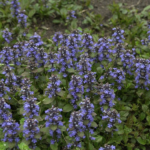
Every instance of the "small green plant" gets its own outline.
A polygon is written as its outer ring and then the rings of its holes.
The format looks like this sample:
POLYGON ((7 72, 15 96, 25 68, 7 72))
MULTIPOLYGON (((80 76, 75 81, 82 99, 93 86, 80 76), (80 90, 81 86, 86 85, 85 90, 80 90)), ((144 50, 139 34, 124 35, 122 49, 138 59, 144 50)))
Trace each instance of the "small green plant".
POLYGON ((101 15, 100 14, 96 14, 87 12, 85 15, 86 15, 85 19, 83 20, 82 24, 89 25, 91 29, 99 31, 101 28, 102 21, 103 19, 101 15))

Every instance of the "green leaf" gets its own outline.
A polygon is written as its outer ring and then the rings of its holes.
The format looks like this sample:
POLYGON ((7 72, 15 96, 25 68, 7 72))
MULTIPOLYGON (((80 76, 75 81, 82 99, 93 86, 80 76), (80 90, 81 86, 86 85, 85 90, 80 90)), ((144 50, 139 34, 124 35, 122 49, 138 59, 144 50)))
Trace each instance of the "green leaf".
POLYGON ((95 142, 100 143, 102 141, 103 137, 101 136, 99 136, 95 138, 95 142))
POLYGON ((38 73, 43 72, 44 69, 43 68, 39 68, 33 71, 34 73, 38 73))
POLYGON ((20 75, 24 77, 30 76, 29 72, 25 72, 20 75))
POLYGON ((124 134, 124 130, 123 129, 119 129, 121 130, 117 131, 118 134, 124 134))
POLYGON ((63 108, 64 113, 65 112, 69 112, 73 110, 73 106, 70 104, 66 104, 63 108))
POLYGON ((64 17, 66 18, 67 13, 67 9, 63 8, 60 10, 60 14, 64 17))
POLYGON ((47 135, 49 135, 49 130, 51 129, 47 128, 42 128, 40 131, 47 135))
POLYGON ((54 19, 52 22, 57 24, 61 23, 61 20, 54 19))
MULTIPOLYGON (((98 41, 99 37, 97 34, 94 34, 93 37, 94 41, 98 41)), ((98 54, 95 53, 93 53, 92 57, 94 57, 98 54)), ((99 30, 99 27, 98 28, 99 30)))
POLYGON ((24 71, 24 69, 22 68, 20 68, 17 70, 18 74, 22 74, 24 71))
POLYGON ((76 71, 72 68, 68 68, 67 71, 70 73, 74 73, 76 71))
POLYGON ((77 28, 77 29, 82 32, 82 28, 80 27, 77 28))
POLYGON ((95 53, 92 53, 91 52, 90 57, 94 57, 98 54, 95 53))
POLYGON ((128 11, 125 9, 123 9, 122 12, 123 14, 127 14, 128 11))
POLYGON ((91 150, 95 150, 95 149, 92 143, 88 143, 89 145, 89 149, 91 150))
POLYGON ((41 148, 37 147, 36 146, 35 150, 41 150, 41 148))
POLYGON ((62 97, 64 97, 66 93, 65 91, 59 91, 61 92, 57 92, 56 94, 62 97))
POLYGON ((19 108, 19 113, 22 114, 25 112, 23 107, 19 108))
POLYGON ((150 95, 150 91, 149 90, 145 92, 145 98, 148 99, 149 99, 150 95))
POLYGON ((43 101, 44 104, 49 104, 53 102, 54 101, 54 97, 52 98, 45 98, 43 101))
POLYGON ((57 125, 51 125, 50 128, 51 130, 55 131, 57 129, 57 125))
POLYGON ((0 142, 0 150, 6 150, 6 143, 2 142, 0 142))
POLYGON ((142 110, 145 112, 147 112, 148 108, 148 106, 144 104, 143 106, 142 104, 142 110))
POLYGON ((22 10, 26 9, 30 4, 30 0, 21 0, 21 4, 20 2, 21 8, 22 10))
POLYGON ((124 131, 126 131, 124 132, 128 134, 133 131, 132 130, 132 129, 127 127, 126 125, 124 131))
POLYGON ((39 7, 39 3, 34 4, 36 5, 32 5, 35 7, 33 8, 35 11, 39 11, 40 5, 39 7))
POLYGON ((50 146, 52 150, 58 150, 58 144, 56 142, 55 144, 51 144, 50 146))
POLYGON ((76 29, 77 27, 77 21, 75 20, 74 19, 71 23, 71 27, 72 29, 76 29))
POLYGON ((21 150, 30 150, 30 148, 28 147, 29 146, 22 142, 18 145, 21 150))
POLYGON ((29 145, 30 143, 31 142, 25 139, 23 139, 21 143, 26 143, 24 144, 29 145))
POLYGON ((83 137, 84 136, 84 132, 79 132, 78 135, 79 137, 83 137))
POLYGON ((8 145, 7 143, 7 146, 8 148, 13 149, 16 145, 16 143, 14 142, 10 143, 10 141, 8 145))
POLYGON ((36 10, 35 9, 31 9, 28 15, 28 17, 32 18, 33 16, 36 12, 36 10))
POLYGON ((141 121, 145 119, 146 116, 144 112, 142 112, 141 114, 140 112, 139 118, 141 121))
POLYGON ((88 7, 90 11, 91 10, 94 8, 93 5, 89 5, 88 7))
POLYGON ((96 128, 98 126, 96 122, 92 122, 91 125, 92 127, 96 128))
POLYGON ((41 134, 39 133, 35 135, 35 138, 40 139, 41 138, 41 134))
POLYGON ((22 118, 20 121, 20 125, 24 124, 25 118, 22 118))
POLYGON ((58 128, 62 129, 60 130, 62 131, 66 131, 66 127, 64 126, 62 126, 58 128))
POLYGON ((71 98, 72 97, 69 93, 67 96, 67 98, 71 98))
POLYGON ((121 111, 120 114, 121 116, 126 117, 130 114, 129 113, 128 111, 121 111))
POLYGON ((140 89, 136 92, 139 97, 141 97, 141 96, 144 92, 144 90, 142 89, 140 89))
POLYGON ((83 123, 85 125, 87 125, 89 122, 89 120, 84 120, 83 123))
POLYGON ((150 116, 147 116, 146 118, 149 124, 150 124, 150 116))
POLYGON ((137 140, 140 144, 145 145, 146 144, 146 140, 144 140, 140 137, 137 137, 137 140))
POLYGON ((97 70, 98 73, 102 73, 103 71, 104 70, 100 67, 98 67, 97 70))
POLYGON ((124 134, 123 137, 124 142, 127 143, 128 139, 128 134, 124 134))

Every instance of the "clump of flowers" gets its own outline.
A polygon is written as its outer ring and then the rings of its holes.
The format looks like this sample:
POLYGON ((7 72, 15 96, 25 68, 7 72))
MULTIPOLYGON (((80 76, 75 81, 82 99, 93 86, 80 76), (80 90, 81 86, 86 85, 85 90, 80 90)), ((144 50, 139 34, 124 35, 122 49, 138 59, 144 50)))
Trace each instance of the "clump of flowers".
MULTIPOLYGON (((106 78, 110 79, 114 79, 114 81, 116 81, 118 86, 118 90, 122 90, 121 89, 123 85, 124 80, 125 82, 125 72, 121 69, 114 68, 110 68, 104 75, 99 78, 102 79, 108 79, 106 78)), ((113 81, 112 85, 116 84, 114 82, 113 81)))
POLYGON ((39 106, 35 103, 37 99, 38 98, 27 98, 24 104, 24 107, 25 113, 22 115, 28 118, 33 118, 34 116, 38 116, 39 114, 39 106))
POLYGON ((9 64, 12 60, 12 51, 10 47, 4 47, 0 53, 1 63, 8 65, 9 65, 9 64))
POLYGON ((75 13, 77 13, 73 10, 74 11, 69 11, 67 17, 68 21, 70 19, 76 18, 75 13))
MULTIPOLYGON (((94 106, 90 101, 90 99, 86 97, 86 98, 81 101, 80 105, 81 109, 80 109, 82 117, 83 123, 85 126, 84 130, 90 132, 92 135, 94 133, 92 127, 91 129, 91 125, 94 120, 94 113, 93 115, 94 111, 94 106)), ((91 140, 94 140, 95 138, 90 136, 91 140)))
POLYGON ((120 59, 125 52, 125 49, 122 43, 117 43, 115 46, 115 47, 112 52, 113 52, 114 60, 114 67, 117 67, 115 66, 120 65, 120 59))
POLYGON ((136 84, 135 88, 146 88, 144 89, 149 90, 148 86, 150 85, 150 78, 149 80, 150 76, 149 78, 150 68, 150 61, 146 59, 136 59, 135 62, 136 62, 135 65, 135 80, 136 84))
POLYGON ((142 39, 141 42, 142 45, 148 46, 148 45, 150 41, 150 40, 146 39, 142 39))
POLYGON ((16 77, 12 71, 12 68, 9 66, 5 66, 3 71, 2 74, 4 74, 6 77, 5 82, 5 86, 6 84, 9 88, 11 93, 17 92, 16 91, 16 85, 17 87, 16 80, 17 78, 16 77))
POLYGON ((84 88, 82 84, 82 80, 81 77, 73 75, 72 74, 71 80, 69 84, 69 91, 71 95, 73 98, 72 100, 71 98, 71 102, 74 108, 76 109, 77 107, 76 101, 77 103, 81 97, 82 93, 83 95, 84 89, 84 88))
POLYGON ((21 92, 20 90, 22 100, 24 101, 28 98, 32 97, 34 93, 33 91, 30 91, 30 88, 31 84, 29 79, 27 78, 25 78, 22 82, 21 92))
POLYGON ((112 52, 111 47, 110 49, 111 45, 111 42, 110 44, 111 40, 104 37, 105 38, 101 38, 97 41, 99 42, 95 45, 95 49, 97 53, 96 60, 96 61, 100 61, 100 62, 104 60, 111 62, 112 60, 110 56, 110 55, 112 52))
POLYGON ((69 34, 63 34, 61 39, 59 40, 61 45, 63 46, 67 46, 68 44, 68 42, 69 34))
POLYGON ((41 36, 39 35, 35 32, 33 36, 30 37, 30 42, 33 42, 35 46, 38 46, 36 47, 43 45, 43 41, 41 40, 41 36))
POLYGON ((3 130, 4 136, 5 137, 1 140, 5 142, 11 142, 9 143, 15 142, 16 143, 16 147, 17 147, 17 143, 20 141, 19 136, 18 130, 19 131, 20 130, 19 126, 20 125, 16 122, 11 118, 10 118, 6 120, 1 124, 3 125, 1 125, 3 130))
POLYGON ((123 33, 124 35, 124 30, 123 30, 118 27, 117 28, 113 28, 114 34, 113 32, 112 38, 113 36, 113 42, 114 40, 115 44, 119 43, 123 43, 124 38, 125 40, 123 33))
POLYGON ((22 86, 22 78, 24 77, 20 76, 16 76, 16 83, 19 88, 23 87, 22 86))
POLYGON ((14 47, 12 50, 12 60, 15 66, 16 65, 18 66, 22 64, 19 62, 19 59, 18 52, 14 47))
MULTIPOLYGON (((93 46, 94 43, 93 38, 90 34, 87 33, 83 34, 82 39, 82 41, 83 47, 88 49, 88 52, 90 52, 92 50, 93 46)), ((88 53, 88 54, 89 54, 90 53, 88 53)))
POLYGON ((30 142, 29 147, 33 149, 37 148, 36 147, 36 144, 38 139, 35 137, 40 131, 39 127, 38 126, 38 121, 35 119, 27 119, 26 121, 25 119, 24 126, 23 135, 26 139, 26 140, 30 142))
POLYGON ((102 85, 99 93, 100 95, 100 103, 99 103, 101 106, 101 111, 105 110, 104 109, 104 106, 107 107, 108 110, 108 107, 113 107, 114 104, 115 94, 113 89, 111 89, 111 85, 107 83, 102 85))
POLYGON ((100 147, 99 150, 115 150, 117 148, 113 145, 108 145, 106 143, 104 147, 100 147))
POLYGON ((78 30, 75 30, 71 32, 70 36, 74 37, 76 40, 78 48, 79 47, 81 47, 81 43, 82 35, 79 33, 82 31, 78 30))
POLYGON ((63 36, 61 32, 56 32, 53 37, 53 40, 57 46, 61 41, 62 43, 63 36))
POLYGON ((90 70, 91 72, 91 68, 92 66, 90 62, 91 62, 88 56, 88 54, 83 54, 80 56, 80 60, 78 64, 77 65, 77 70, 78 70, 80 75, 84 75, 88 73, 90 70))
POLYGON ((47 62, 47 54, 44 50, 43 48, 39 48, 38 50, 38 54, 37 54, 39 66, 37 67, 44 67, 44 66, 47 62))
POLYGON ((34 40, 33 38, 31 41, 26 43, 25 46, 25 53, 27 60, 26 58, 27 62, 31 63, 29 62, 34 61, 36 64, 38 60, 38 48, 35 43, 37 42, 34 43, 33 39, 34 40))
POLYGON ((81 109, 80 110, 82 114, 82 116, 83 118, 81 119, 89 121, 88 122, 87 124, 86 122, 86 127, 90 128, 88 127, 90 127, 92 122, 93 122, 94 119, 92 114, 94 111, 94 106, 95 105, 91 104, 90 99, 86 97, 86 98, 81 101, 80 105, 81 109))
POLYGON ((96 79, 95 75, 96 77, 96 72, 87 72, 89 73, 85 74, 83 79, 84 87, 86 88, 86 92, 90 92, 94 90, 96 82, 97 82, 96 79))
POLYGON ((117 83, 118 87, 118 90, 122 90, 121 89, 123 85, 123 81, 125 80, 125 73, 122 69, 112 68, 114 69, 110 69, 109 74, 117 83))
POLYGON ((73 61, 77 61, 77 56, 76 55, 78 51, 78 47, 77 43, 76 38, 72 37, 74 36, 69 36, 68 38, 67 45, 68 49, 69 48, 70 53, 70 57, 71 57, 73 61))
POLYGON ((60 81, 56 75, 53 75, 49 78, 50 82, 48 84, 45 94, 48 95, 49 98, 55 97, 57 94, 58 91, 59 93, 61 89, 60 88, 61 81, 60 81))
POLYGON ((81 140, 85 138, 84 131, 85 126, 84 126, 82 118, 82 115, 80 111, 74 111, 73 113, 72 111, 69 121, 69 128, 67 130, 69 135, 72 139, 72 142, 67 145, 67 148, 76 147, 82 148, 81 147, 81 140))
POLYGON ((2 97, 6 95, 6 93, 10 91, 8 87, 6 87, 2 79, 0 82, 0 97, 2 97))
POLYGON ((11 13, 13 17, 14 17, 18 16, 20 9, 20 4, 18 0, 12 0, 11 3, 12 7, 11 8, 11 13))
POLYGON ((49 52, 49 54, 47 56, 47 64, 49 69, 48 72, 52 72, 56 71, 56 65, 55 67, 57 60, 57 55, 53 52, 49 52))
POLYGON ((25 28, 27 25, 27 15, 25 15, 25 10, 21 11, 19 11, 19 14, 17 16, 18 22, 21 26, 21 27, 25 28))
POLYGON ((63 122, 61 121, 62 119, 62 115, 59 113, 63 110, 62 109, 52 106, 53 107, 45 111, 46 115, 45 120, 46 120, 46 124, 45 124, 47 128, 51 128, 49 130, 50 135, 52 138, 50 142, 52 144, 56 143, 61 137, 61 126, 63 126, 63 122))
POLYGON ((60 66, 60 72, 58 73, 63 73, 63 77, 67 77, 67 70, 65 70, 72 67, 71 55, 69 51, 68 47, 63 46, 59 48, 58 51, 57 58, 58 62, 57 62, 60 66))
POLYGON ((120 116, 120 114, 114 109, 112 110, 105 110, 103 111, 102 120, 103 120, 107 121, 108 125, 107 124, 108 128, 110 128, 115 127, 113 126, 117 123, 121 123, 120 116))
MULTIPOLYGON (((0 100, 0 120, 3 121, 9 119, 10 116, 11 118, 11 115, 9 111, 9 109, 11 109, 10 105, 7 104, 4 98, 1 97, 0 100)), ((1 126, 1 122, 0 124, 1 126)))
POLYGON ((12 59, 15 60, 16 59, 17 60, 16 63, 18 65, 20 65, 25 58, 23 57, 25 53, 25 42, 18 42, 13 45, 14 52, 15 50, 17 55, 15 55, 15 59, 12 59))
POLYGON ((133 70, 134 62, 135 57, 134 56, 130 50, 126 50, 125 53, 123 53, 120 55, 122 63, 123 63, 123 67, 124 67, 126 72, 131 75, 132 74, 131 71, 133 70))
POLYGON ((9 31, 7 28, 1 32, 4 34, 2 35, 6 42, 9 43, 12 41, 12 33, 10 32, 9 31))

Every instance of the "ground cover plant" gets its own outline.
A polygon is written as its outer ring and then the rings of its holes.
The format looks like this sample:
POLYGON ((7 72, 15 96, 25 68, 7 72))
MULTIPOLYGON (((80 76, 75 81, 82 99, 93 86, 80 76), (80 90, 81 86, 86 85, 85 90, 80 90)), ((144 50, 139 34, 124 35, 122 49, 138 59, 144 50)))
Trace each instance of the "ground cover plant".
POLYGON ((56 1, 24 1, 12 0, 10 1, 2 1, 0 7, 0 30, 0 95, 0 136, 1 140, 0 145, 0 150, 17 150, 15 149, 28 150, 32 149, 39 150, 142 150, 148 150, 150 143, 150 113, 149 108, 150 103, 149 99, 150 95, 149 89, 150 85, 150 59, 149 61, 150 24, 148 20, 149 16, 148 12, 149 6, 145 7, 139 17, 134 9, 136 15, 134 15, 127 9, 121 7, 121 4, 114 4, 109 7, 114 14, 107 24, 98 24, 98 17, 101 21, 101 14, 91 14, 83 20, 83 24, 90 24, 90 28, 83 29, 79 27, 77 18, 81 16, 84 7, 92 9, 92 6, 89 0, 81 7, 77 2, 60 0, 56 1), (44 40, 37 32, 33 32, 33 26, 39 18, 52 17, 54 14, 53 23, 64 24, 66 27, 71 26, 71 31, 67 30, 67 33, 57 31, 51 38, 44 40), (103 28, 103 36, 96 35, 94 31, 99 31, 103 28), (107 37, 105 37, 105 30, 112 27, 111 31, 107 32, 107 37), (126 28, 125 23, 128 27, 132 24, 132 28, 126 28), (77 10, 82 11, 78 14, 77 10), (34 9, 30 9, 33 5, 34 9))

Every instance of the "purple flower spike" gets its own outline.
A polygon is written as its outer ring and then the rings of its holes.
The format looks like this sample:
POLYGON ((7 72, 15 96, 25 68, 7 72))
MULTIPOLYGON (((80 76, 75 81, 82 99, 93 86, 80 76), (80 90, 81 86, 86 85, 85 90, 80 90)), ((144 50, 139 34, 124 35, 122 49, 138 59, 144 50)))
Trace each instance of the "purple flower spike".
POLYGON ((46 127, 49 128, 52 126, 56 126, 56 129, 54 130, 50 129, 49 131, 50 135, 52 138, 50 143, 53 144, 57 142, 58 142, 61 137, 61 131, 60 127, 63 126, 63 122, 61 121, 62 119, 62 115, 60 115, 60 113, 62 110, 62 109, 52 106, 53 107, 45 111, 46 115, 45 119, 46 121, 46 127))

